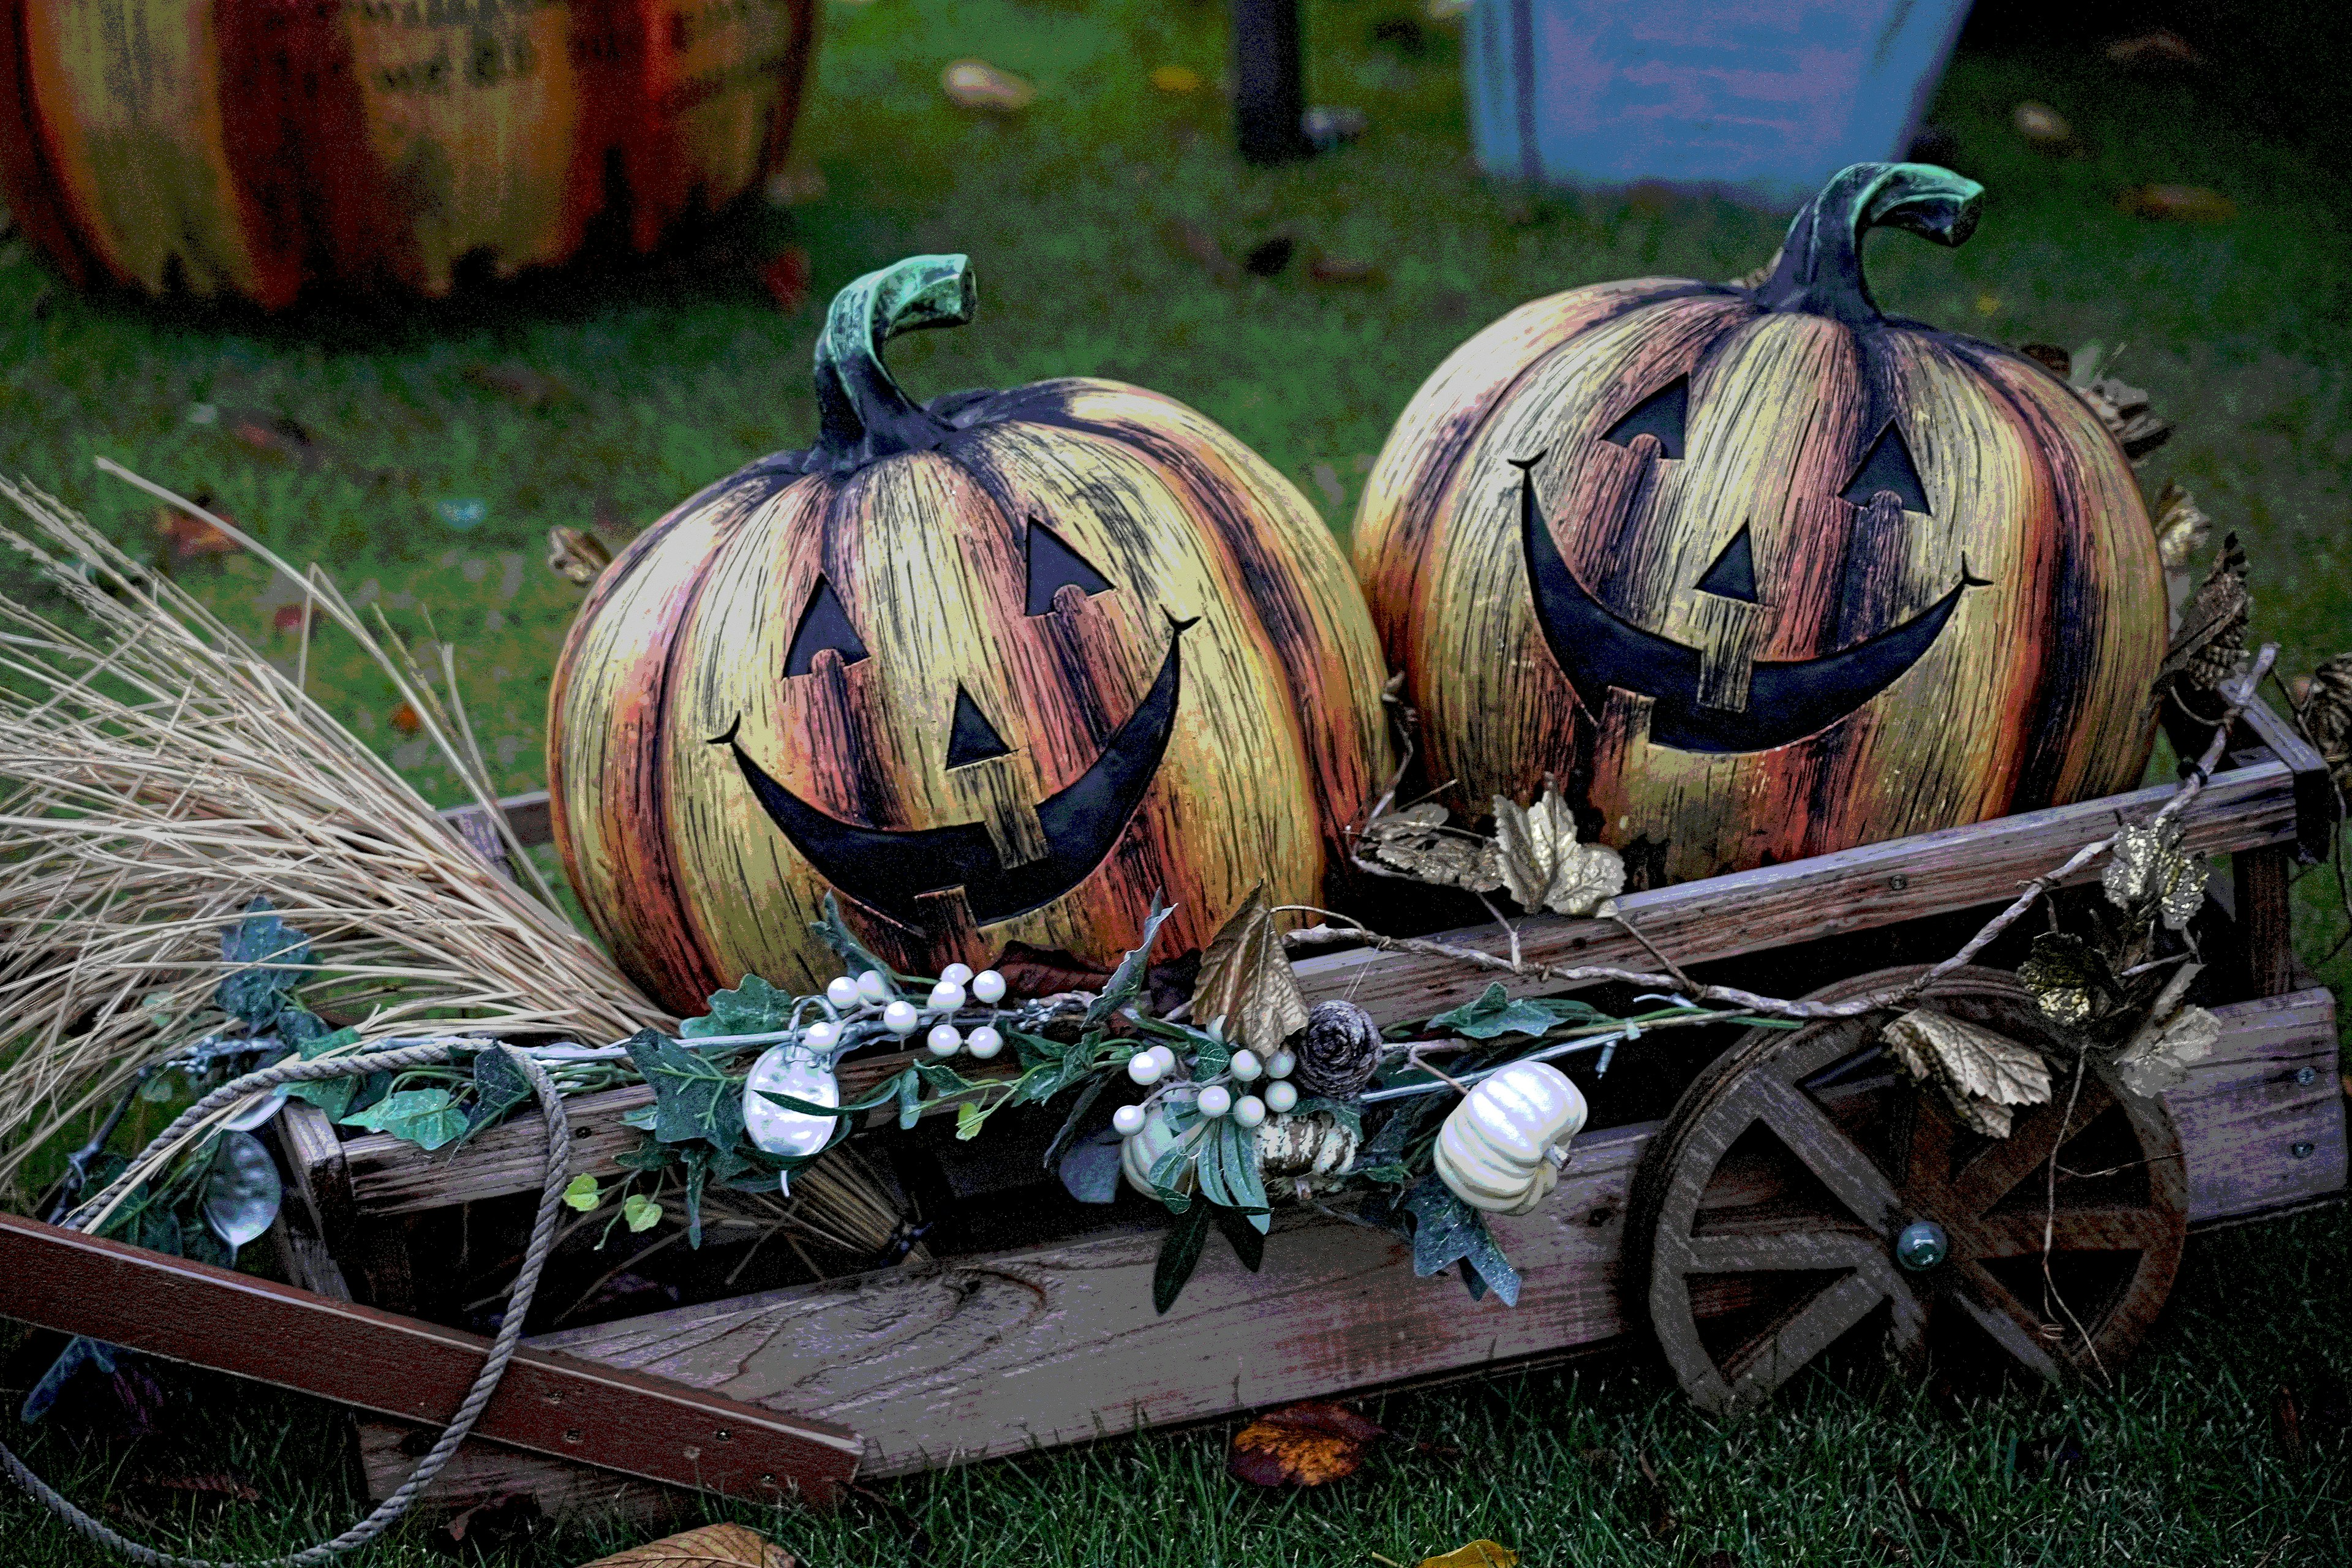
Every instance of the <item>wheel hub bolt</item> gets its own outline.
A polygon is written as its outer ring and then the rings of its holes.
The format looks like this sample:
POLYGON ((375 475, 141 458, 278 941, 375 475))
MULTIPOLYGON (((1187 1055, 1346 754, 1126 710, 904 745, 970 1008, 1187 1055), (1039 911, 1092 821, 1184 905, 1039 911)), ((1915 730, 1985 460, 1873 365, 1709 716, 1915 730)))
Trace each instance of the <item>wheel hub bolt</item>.
POLYGON ((1941 1226, 1931 1220, 1920 1219, 1905 1226, 1894 1239, 1895 1258, 1902 1268, 1914 1272, 1924 1272, 1938 1267, 1948 1256, 1949 1245, 1948 1234, 1941 1226))

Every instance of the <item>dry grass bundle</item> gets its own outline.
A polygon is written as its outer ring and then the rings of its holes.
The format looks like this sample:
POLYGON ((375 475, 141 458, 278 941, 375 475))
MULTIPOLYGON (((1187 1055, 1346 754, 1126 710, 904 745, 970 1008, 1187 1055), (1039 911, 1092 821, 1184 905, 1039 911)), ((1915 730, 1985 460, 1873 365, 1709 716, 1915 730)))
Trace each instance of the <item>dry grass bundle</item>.
MULTIPOLYGON (((290 673, 272 663, 179 587, 148 572, 45 493, 0 480, 31 526, 0 537, 46 568, 93 626, 84 633, 0 596, 0 1036, 12 1054, 0 1077, 0 1192, 13 1192, 30 1152, 120 1089, 144 1058, 186 1035, 225 970, 221 936, 257 895, 310 939, 317 975, 302 991, 313 1009, 373 1038, 397 1033, 560 1034, 600 1043, 647 1026, 674 1026, 562 913, 520 845, 508 846, 528 890, 491 869, 404 780, 302 689, 310 622, 330 621, 355 638, 393 679, 454 772, 487 805, 492 790, 456 694, 454 661, 445 649, 438 691, 380 616, 373 628, 315 569, 306 576, 216 518, 214 525, 306 588, 304 658, 290 673)), ((122 477, 187 511, 202 510, 116 468, 122 477)))

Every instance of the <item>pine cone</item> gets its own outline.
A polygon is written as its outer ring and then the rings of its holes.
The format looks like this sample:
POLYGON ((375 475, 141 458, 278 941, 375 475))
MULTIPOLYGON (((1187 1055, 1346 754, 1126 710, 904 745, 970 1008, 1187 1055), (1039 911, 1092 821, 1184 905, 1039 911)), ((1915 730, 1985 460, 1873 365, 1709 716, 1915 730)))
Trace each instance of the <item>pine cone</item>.
POLYGON ((2297 712, 2308 736, 2331 768, 2340 787, 2352 794, 2352 655, 2336 655, 2319 665, 2311 677, 2307 692, 2297 712))
POLYGON ((1347 1100, 1360 1094, 1378 1068, 1382 1041, 1379 1026, 1364 1010, 1349 1002, 1333 1000, 1316 1005, 1296 1050, 1295 1081, 1308 1093, 1335 1100, 1347 1100))

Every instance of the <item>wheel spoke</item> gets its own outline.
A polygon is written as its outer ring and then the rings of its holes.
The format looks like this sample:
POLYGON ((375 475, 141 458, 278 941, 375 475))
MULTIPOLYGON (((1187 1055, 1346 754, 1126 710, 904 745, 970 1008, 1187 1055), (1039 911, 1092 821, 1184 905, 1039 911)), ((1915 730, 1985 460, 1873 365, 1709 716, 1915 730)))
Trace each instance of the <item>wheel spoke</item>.
POLYGON ((1952 1158, 1956 1122, 1933 1098, 1926 1093, 1913 1093, 1902 1111, 1907 1118, 1907 1136, 1903 1152, 1902 1194, 1915 1207, 1943 1210, 1953 1181, 1952 1158))
POLYGON ((1763 1072, 1752 1075, 1742 1089, 1759 1101, 1760 1116, 1786 1145, 1861 1222, 1884 1237, 1902 1207, 1895 1189, 1870 1157, 1806 1095, 1763 1072))
POLYGON ((1685 1237, 1658 1237, 1663 1259, 1689 1274, 1867 1268, 1883 1258, 1884 1243, 1872 1235, 1816 1228, 1723 1233, 1685 1237))
POLYGON ((2163 1215, 2143 1207, 2105 1205, 2073 1207, 2061 1205, 2046 1218, 2041 1212, 2019 1211, 1982 1216, 1967 1225, 1960 1245, 1966 1255, 1981 1258, 2038 1255, 2044 1249, 2046 1223, 2049 1249, 2053 1252, 2111 1252, 2152 1250, 2167 1242, 2172 1230, 2163 1215))
POLYGON ((1949 1298, 1976 1321, 1995 1342, 2022 1364, 2047 1380, 2056 1382, 2061 1372, 2039 1334, 2040 1320, 2002 1284, 1983 1268, 1973 1264, 1962 1264, 1949 1298))
POLYGON ((1973 1215, 1981 1215, 2001 1202, 2038 1168, 2043 1167, 2061 1139, 2062 1122, 2068 1137, 2090 1125, 2108 1106, 2111 1097, 2095 1077, 2084 1083, 2070 1121, 2066 1103, 2074 1089, 2070 1081, 2062 1080, 2054 1089, 2054 1103, 2022 1114, 2010 1139, 1994 1142, 1956 1175, 1953 1186, 1957 1210, 1973 1215))
POLYGON ((1759 1402, 1826 1350, 1889 1294, 1885 1282, 1872 1270, 1857 1270, 1822 1290, 1767 1338, 1742 1352, 1726 1370, 1734 1405, 1748 1405, 1759 1402))

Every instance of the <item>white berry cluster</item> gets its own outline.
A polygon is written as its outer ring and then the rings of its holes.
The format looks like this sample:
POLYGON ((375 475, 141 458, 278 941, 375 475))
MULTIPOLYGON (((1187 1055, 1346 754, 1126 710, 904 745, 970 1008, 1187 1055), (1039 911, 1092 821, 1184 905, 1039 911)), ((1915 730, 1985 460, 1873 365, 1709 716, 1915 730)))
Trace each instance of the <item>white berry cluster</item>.
MULTIPOLYGON (((914 1035, 931 1019, 924 1042, 932 1055, 944 1060, 964 1051, 983 1061, 998 1056, 1004 1045, 1003 1035, 992 1025, 982 1024, 967 1032, 958 1027, 950 1016, 971 1002, 992 1007, 1003 1000, 1008 988, 1003 975, 992 969, 974 973, 967 964, 950 963, 932 987, 923 1007, 898 995, 889 977, 879 970, 868 970, 857 976, 839 975, 827 985, 826 1000, 842 1012, 879 1006, 883 1027, 902 1039, 914 1035)), ((822 1021, 811 1026, 805 1036, 812 1048, 828 1049, 839 1037, 840 1024, 822 1021)))
MULTIPOLYGON (((1203 1117, 1213 1119, 1231 1114, 1240 1126, 1256 1129, 1270 1113, 1286 1113, 1296 1106, 1298 1097, 1296 1086, 1287 1081, 1297 1063, 1292 1052, 1281 1049, 1264 1060, 1245 1047, 1233 1054, 1226 1074, 1196 1087, 1194 1104, 1203 1117), (1268 1080, 1262 1093, 1250 1092, 1247 1088, 1262 1078, 1268 1080), (1230 1085, 1244 1086, 1238 1098, 1230 1085)), ((1175 1070, 1177 1059, 1171 1048, 1161 1043, 1137 1053, 1128 1060, 1127 1070, 1132 1081, 1146 1088, 1159 1083, 1175 1070)), ((1145 1127, 1148 1112, 1145 1105, 1127 1105, 1114 1112, 1112 1127, 1121 1137, 1133 1137, 1145 1127)))

